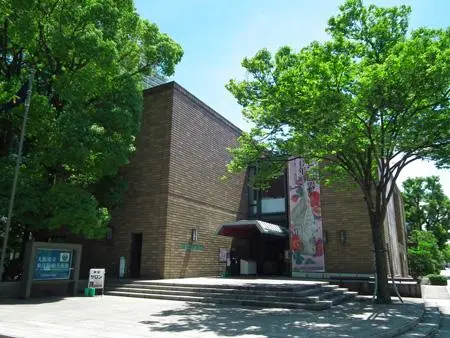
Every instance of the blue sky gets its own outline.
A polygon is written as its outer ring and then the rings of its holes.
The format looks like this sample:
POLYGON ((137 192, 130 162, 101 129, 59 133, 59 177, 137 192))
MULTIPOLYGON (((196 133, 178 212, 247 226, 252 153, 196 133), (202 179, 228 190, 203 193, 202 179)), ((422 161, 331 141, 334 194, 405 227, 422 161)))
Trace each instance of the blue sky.
MULTIPOLYGON (((337 0, 271 0, 157 0, 134 0, 139 15, 157 24, 162 32, 166 33, 183 46, 184 54, 181 63, 177 66, 174 78, 177 82, 240 128, 248 131, 249 126, 242 117, 240 107, 224 86, 231 78, 243 79, 245 74, 241 66, 242 58, 254 55, 259 49, 264 48, 274 51, 285 44, 299 50, 314 40, 327 40, 325 29, 329 18, 337 13, 339 5, 345 1, 337 0)), ((440 28, 449 26, 450 1, 446 0, 372 0, 364 3, 374 3, 380 6, 389 6, 405 4, 412 6, 410 25, 413 29, 422 26, 440 28)), ((399 185, 408 176, 418 176, 439 175, 445 191, 450 197, 450 170, 437 170, 431 163, 421 162, 412 164, 404 169, 399 185)))

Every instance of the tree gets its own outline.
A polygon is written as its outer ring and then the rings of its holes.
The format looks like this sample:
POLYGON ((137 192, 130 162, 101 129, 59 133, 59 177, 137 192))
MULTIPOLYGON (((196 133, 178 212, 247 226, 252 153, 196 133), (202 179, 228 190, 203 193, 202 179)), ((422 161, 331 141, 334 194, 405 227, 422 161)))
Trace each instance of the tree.
POLYGON ((328 181, 349 176, 358 184, 364 195, 372 231, 378 283, 377 302, 390 303, 387 275, 388 274, 383 226, 388 202, 393 193, 396 180, 404 166, 419 159, 434 159, 442 166, 448 165, 450 136, 448 125, 450 81, 450 30, 420 29, 407 33, 410 8, 406 6, 383 8, 372 5, 364 7, 361 0, 349 0, 340 7, 340 13, 329 20, 327 30, 331 40, 324 42, 313 42, 296 53, 289 47, 282 47, 273 55, 263 48, 253 58, 245 58, 242 63, 247 72, 247 79, 243 81, 231 80, 226 86, 243 107, 243 114, 254 126, 251 131, 242 135, 239 140, 239 146, 231 150, 233 157, 228 169, 233 172, 244 170, 248 164, 258 161, 264 153, 265 160, 260 165, 269 167, 264 172, 269 178, 281 170, 290 156, 304 157, 306 161, 321 163, 328 181))
POLYGON ((8 0, 0 2, 0 215, 6 215, 18 138, 20 133, 26 90, 24 83, 32 70, 36 73, 24 149, 24 159, 22 164, 13 220, 13 238, 43 229, 62 229, 94 239, 104 236, 110 219, 109 210, 118 199, 114 197, 124 185, 116 176, 119 167, 127 163, 129 155, 134 151, 134 139, 138 132, 142 102, 143 77, 155 75, 171 75, 182 56, 182 48, 165 34, 160 33, 156 25, 140 18, 136 12, 132 0, 8 0))
POLYGON ((439 250, 435 236, 431 232, 419 230, 413 230, 410 234, 411 241, 416 245, 413 247, 408 249, 408 262, 409 272, 412 277, 416 278, 425 276, 429 274, 439 274, 444 262, 445 258, 444 254, 439 250))
POLYGON ((404 202, 406 222, 410 230, 426 230, 432 232, 436 239, 440 250, 445 250, 447 241, 449 237, 448 231, 450 230, 450 200, 445 194, 439 181, 439 177, 434 176, 424 177, 410 178, 403 182, 403 190, 402 194, 404 202))

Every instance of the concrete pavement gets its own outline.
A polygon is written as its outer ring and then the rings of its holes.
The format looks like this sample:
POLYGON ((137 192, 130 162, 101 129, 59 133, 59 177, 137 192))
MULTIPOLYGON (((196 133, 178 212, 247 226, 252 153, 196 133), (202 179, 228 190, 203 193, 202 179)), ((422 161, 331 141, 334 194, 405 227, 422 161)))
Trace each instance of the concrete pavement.
POLYGON ((441 271, 441 275, 447 276, 448 280, 447 282, 447 286, 422 286, 422 294, 425 302, 425 306, 434 306, 439 308, 441 315, 440 327, 439 332, 435 337, 447 338, 450 337, 450 269, 446 268, 447 269, 441 271))
POLYGON ((80 297, 60 299, 35 299, 30 302, 20 301, 0 302, 0 334, 16 337, 150 337, 163 338, 176 336, 183 337, 265 337, 391 337, 412 327, 423 313, 423 305, 418 300, 404 304, 394 304, 390 306, 372 304, 369 300, 361 300, 341 305, 322 311, 287 310, 283 309, 260 309, 228 307, 186 302, 126 298, 110 296, 99 296, 95 297, 80 297))

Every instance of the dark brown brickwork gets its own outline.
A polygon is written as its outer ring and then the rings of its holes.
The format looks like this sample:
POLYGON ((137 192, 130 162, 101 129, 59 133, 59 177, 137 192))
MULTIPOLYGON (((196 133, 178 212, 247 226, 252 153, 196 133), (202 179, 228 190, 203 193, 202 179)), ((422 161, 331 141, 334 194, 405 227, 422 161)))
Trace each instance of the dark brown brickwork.
POLYGON ((124 167, 123 174, 128 182, 129 187, 124 198, 124 204, 113 212, 113 235, 111 256, 107 257, 104 265, 111 266, 112 274, 117 276, 119 256, 125 256, 129 269, 131 240, 132 233, 143 233, 141 264, 141 277, 166 278, 213 275, 218 273, 218 255, 219 247, 229 248, 232 239, 215 235, 215 231, 221 223, 242 218, 246 209, 246 197, 243 193, 244 175, 237 175, 224 180, 219 179, 225 174, 225 166, 231 160, 226 148, 234 145, 240 130, 227 121, 191 94, 175 83, 171 82, 145 91, 141 128, 136 144, 136 154, 130 159, 130 164, 124 167), (191 242, 191 229, 198 229, 198 241, 191 242), (193 244, 196 250, 188 250, 193 244))
MULTIPOLYGON (((371 228, 367 209, 362 192, 359 187, 351 185, 349 180, 349 185, 347 189, 321 186, 321 199, 323 223, 323 230, 327 233, 328 241, 325 245, 325 268, 328 273, 375 273, 375 268, 371 228), (341 244, 340 232, 345 230, 346 236, 346 242, 341 244)), ((385 222, 385 234, 387 242, 392 241, 389 245, 394 263, 394 273, 398 276, 408 276, 407 264, 403 207, 399 190, 392 196, 394 205, 391 218, 394 222, 385 222), (388 236, 388 231, 396 236, 388 236)))
POLYGON ((323 223, 323 230, 327 232, 328 241, 325 245, 325 266, 326 272, 359 273, 374 273, 373 258, 371 253, 372 243, 372 237, 368 214, 363 195, 358 187, 350 187, 347 189, 338 189, 331 187, 321 186, 321 199, 323 223), (343 245, 340 238, 340 231, 345 231, 346 235, 346 241, 343 245))
POLYGON ((217 227, 222 223, 243 217, 246 210, 244 190, 244 175, 236 175, 225 180, 220 179, 226 172, 226 165, 231 158, 226 149, 234 146, 240 131, 203 103, 182 88, 176 85, 174 89, 169 186, 169 196, 165 260, 166 264, 164 277, 168 278, 213 275, 218 274, 218 252, 220 247, 229 248, 231 239, 216 235, 217 227), (186 251, 182 246, 188 244, 201 245, 205 251, 186 251), (198 232, 198 241, 190 242, 191 232, 194 227, 198 232))
POLYGON ((123 168, 123 174, 128 182, 128 188, 124 200, 124 204, 114 212, 112 221, 114 250, 111 254, 117 271, 119 256, 125 256, 128 268, 130 267, 130 253, 132 233, 143 233, 141 264, 141 275, 147 277, 161 277, 164 273, 164 259, 167 217, 168 188, 170 145, 170 131, 172 103, 172 86, 165 87, 147 91, 144 96, 144 107, 141 120, 141 130, 136 141, 136 151, 129 164, 123 168))
MULTIPOLYGON (((226 165, 231 158, 226 149, 234 145, 241 131, 180 86, 172 82, 145 91, 140 134, 136 141, 136 152, 122 172, 129 185, 123 205, 113 211, 113 239, 104 241, 93 241, 84 250, 83 268, 92 264, 106 268, 109 276, 118 276, 119 256, 125 256, 129 272, 132 233, 143 233, 140 276, 151 278, 170 278, 217 275, 219 270, 218 253, 220 247, 230 248, 232 238, 215 235, 217 228, 221 223, 247 218, 247 192, 244 174, 233 176, 225 180, 220 179, 226 172, 226 165), (198 241, 191 241, 191 229, 197 229, 198 241)), ((372 237, 366 206, 361 192, 357 187, 347 190, 322 187, 321 192, 323 227, 327 233, 328 241, 325 245, 325 262, 326 272, 360 273, 373 273, 372 237), (342 244, 340 240, 340 231, 346 231, 346 243, 342 244)), ((403 214, 397 212, 401 207, 401 199, 395 201, 396 220, 403 220, 403 214)), ((404 241, 404 233, 398 230, 400 242, 404 241)), ((404 261, 399 264, 401 270, 408 269, 404 261)), ((398 246, 403 251, 403 243, 398 246)))

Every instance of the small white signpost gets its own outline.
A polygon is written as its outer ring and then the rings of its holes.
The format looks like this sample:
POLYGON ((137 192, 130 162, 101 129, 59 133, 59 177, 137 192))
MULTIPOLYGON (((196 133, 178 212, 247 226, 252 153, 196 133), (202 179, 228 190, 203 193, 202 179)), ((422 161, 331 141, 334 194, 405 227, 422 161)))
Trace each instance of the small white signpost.
POLYGON ((102 296, 104 293, 105 271, 105 269, 101 269, 93 268, 95 269, 90 269, 89 274, 88 288, 102 289, 102 296))

